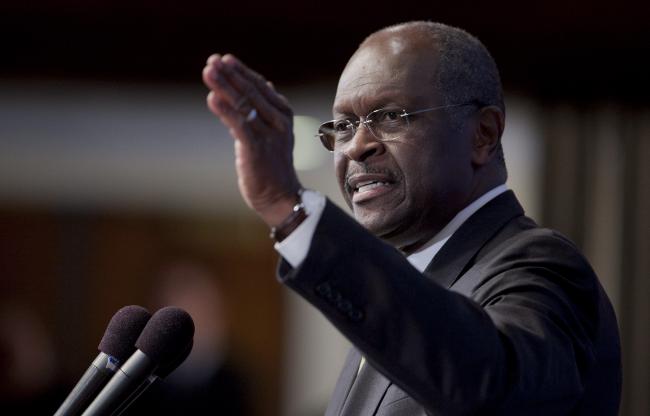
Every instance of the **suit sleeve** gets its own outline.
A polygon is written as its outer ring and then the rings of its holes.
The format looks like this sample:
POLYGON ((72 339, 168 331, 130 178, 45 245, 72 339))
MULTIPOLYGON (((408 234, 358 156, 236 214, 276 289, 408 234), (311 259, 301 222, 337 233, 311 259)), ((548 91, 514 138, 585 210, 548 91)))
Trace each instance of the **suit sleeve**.
POLYGON ((320 310, 366 357, 370 363, 432 413, 454 414, 499 413, 516 414, 526 408, 526 414, 557 414, 570 411, 582 392, 582 375, 593 363, 592 341, 597 319, 594 303, 595 289, 589 267, 579 255, 559 256, 567 260, 551 260, 547 253, 572 249, 568 242, 548 234, 519 238, 474 265, 460 281, 472 281, 471 298, 439 286, 412 267, 401 253, 368 233, 355 221, 328 202, 317 227, 306 260, 295 270, 282 261, 279 268, 280 280, 320 310))

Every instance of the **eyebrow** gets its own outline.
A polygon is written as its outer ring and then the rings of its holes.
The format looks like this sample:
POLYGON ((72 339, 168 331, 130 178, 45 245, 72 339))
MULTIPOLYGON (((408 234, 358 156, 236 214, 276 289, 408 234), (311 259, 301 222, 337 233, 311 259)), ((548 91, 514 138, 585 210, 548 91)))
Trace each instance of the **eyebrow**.
POLYGON ((430 94, 426 94, 421 91, 411 96, 404 95, 402 85, 386 84, 376 89, 380 91, 370 96, 360 97, 354 96, 359 89, 371 83, 364 83, 346 91, 341 94, 337 93, 337 97, 342 104, 332 106, 332 112, 335 118, 337 114, 340 115, 357 115, 358 112, 363 116, 376 109, 387 107, 392 105, 409 110, 413 106, 425 106, 430 102, 431 98, 430 94))
POLYGON ((350 114, 352 110, 360 108, 364 110, 372 111, 372 109, 380 108, 389 103, 395 103, 399 101, 403 101, 405 97, 401 93, 402 89, 399 86, 385 85, 375 89, 373 94, 360 97, 357 95, 358 91, 369 84, 365 84, 356 87, 352 90, 348 90, 342 94, 337 94, 337 98, 343 103, 335 106, 331 109, 333 113, 345 114, 350 114))
POLYGON ((367 115, 370 112, 380 108, 390 107, 393 106, 402 108, 404 107, 405 97, 397 97, 393 94, 385 93, 363 99, 354 98, 344 100, 342 104, 336 105, 333 107, 332 112, 335 116, 336 114, 345 115, 353 115, 357 116, 359 114, 363 116, 367 115))

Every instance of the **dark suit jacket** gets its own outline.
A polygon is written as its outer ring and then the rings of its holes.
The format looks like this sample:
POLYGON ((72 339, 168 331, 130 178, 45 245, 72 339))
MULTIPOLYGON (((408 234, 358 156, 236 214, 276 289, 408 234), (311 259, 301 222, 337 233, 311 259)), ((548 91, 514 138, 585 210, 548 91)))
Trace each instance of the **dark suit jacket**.
POLYGON ((349 354, 326 415, 459 415, 463 414, 552 415, 616 415, 620 398, 621 378, 620 350, 617 324, 611 305, 590 266, 572 243, 554 231, 540 228, 526 216, 512 192, 506 192, 488 203, 466 221, 447 242, 422 274, 410 265, 401 253, 371 235, 343 212, 328 202, 316 230, 306 259, 297 270, 282 261, 279 270, 280 279, 320 310, 357 347, 349 354), (369 362, 356 376, 360 357, 359 349, 369 362))

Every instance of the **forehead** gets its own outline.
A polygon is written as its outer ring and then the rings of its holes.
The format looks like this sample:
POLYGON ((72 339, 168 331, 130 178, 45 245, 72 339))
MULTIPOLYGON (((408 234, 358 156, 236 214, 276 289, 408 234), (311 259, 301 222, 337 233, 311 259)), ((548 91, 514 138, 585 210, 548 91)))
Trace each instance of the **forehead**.
POLYGON ((361 113, 370 111, 383 105, 392 104, 405 106, 422 105, 435 101, 435 92, 433 87, 436 65, 435 54, 421 48, 414 47, 392 39, 380 43, 376 42, 369 46, 362 46, 353 56, 344 70, 339 81, 333 109, 334 114, 361 113))

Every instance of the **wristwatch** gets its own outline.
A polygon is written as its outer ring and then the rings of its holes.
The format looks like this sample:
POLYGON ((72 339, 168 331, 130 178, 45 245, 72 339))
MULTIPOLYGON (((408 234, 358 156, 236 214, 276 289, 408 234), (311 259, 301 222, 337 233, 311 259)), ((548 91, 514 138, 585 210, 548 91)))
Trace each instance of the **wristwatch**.
POLYGON ((302 200, 302 194, 304 191, 303 187, 297 192, 298 199, 297 203, 293 206, 291 214, 287 217, 277 226, 271 228, 270 238, 278 242, 280 242, 288 236, 306 219, 308 215, 305 209, 305 206, 302 200))

